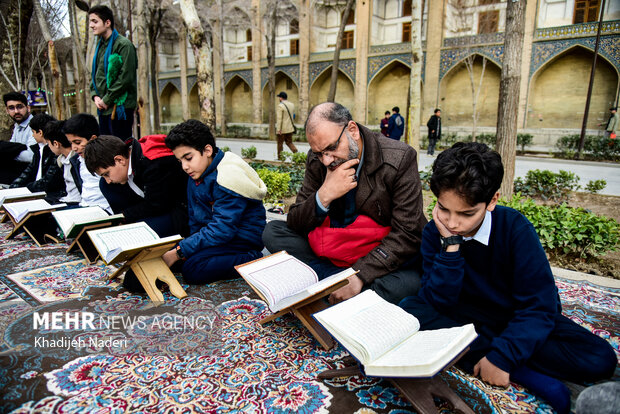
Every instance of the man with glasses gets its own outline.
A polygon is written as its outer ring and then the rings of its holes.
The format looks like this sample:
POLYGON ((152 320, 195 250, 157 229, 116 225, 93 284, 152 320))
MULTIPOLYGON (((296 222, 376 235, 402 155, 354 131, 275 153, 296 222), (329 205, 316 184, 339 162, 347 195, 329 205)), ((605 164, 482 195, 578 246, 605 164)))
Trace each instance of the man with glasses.
POLYGON ((10 92, 3 95, 3 100, 6 107, 7 114, 15 123, 12 136, 9 142, 0 142, 0 183, 5 184, 10 184, 19 176, 32 160, 34 154, 29 147, 36 144, 32 131, 29 124, 33 116, 30 112, 26 96, 18 92, 10 92))
POLYGON ((403 298, 417 293, 421 274, 420 261, 418 256, 422 230, 427 222, 423 210, 421 187, 415 151, 405 143, 389 139, 353 121, 349 111, 338 103, 324 103, 312 108, 305 125, 306 136, 310 147, 304 180, 296 201, 291 207, 286 222, 275 220, 268 223, 262 238, 269 252, 285 250, 314 269, 321 279, 350 266, 359 272, 349 278, 349 284, 331 294, 329 300, 332 304, 352 297, 369 287, 389 302, 397 303, 403 298))

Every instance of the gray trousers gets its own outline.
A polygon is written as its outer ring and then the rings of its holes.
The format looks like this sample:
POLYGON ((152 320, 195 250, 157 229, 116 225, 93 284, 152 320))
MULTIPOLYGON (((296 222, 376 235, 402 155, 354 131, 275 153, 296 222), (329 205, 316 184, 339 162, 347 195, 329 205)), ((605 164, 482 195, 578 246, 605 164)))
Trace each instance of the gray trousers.
MULTIPOLYGON (((321 280, 322 279, 343 270, 336 266, 326 259, 317 257, 310 247, 307 238, 290 229, 284 221, 274 220, 267 223, 263 236, 263 241, 267 250, 272 253, 285 250, 290 254, 314 269, 321 280)), ((365 285, 364 289, 371 289, 388 302, 397 304, 407 296, 416 295, 420 287, 421 273, 421 260, 410 260, 395 271, 376 278, 370 285, 365 285)))

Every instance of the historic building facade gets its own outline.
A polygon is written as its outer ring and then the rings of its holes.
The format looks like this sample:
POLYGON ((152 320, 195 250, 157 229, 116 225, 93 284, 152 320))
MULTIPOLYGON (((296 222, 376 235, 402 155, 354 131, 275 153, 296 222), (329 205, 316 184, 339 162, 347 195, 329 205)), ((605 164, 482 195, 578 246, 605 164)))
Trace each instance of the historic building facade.
MULTIPOLYGON (((478 125, 495 127, 504 41, 505 0, 426 0, 423 16, 422 34, 424 55, 422 121, 431 115, 435 107, 441 108, 445 125, 467 126, 472 124, 473 105, 472 82, 476 85, 478 125), (468 57, 471 64, 468 69, 464 62, 468 57)), ((525 36, 522 61, 519 116, 519 128, 580 129, 591 71, 601 0, 539 0, 527 2, 525 36)), ((384 112, 395 106, 406 108, 411 64, 411 2, 407 0, 359 0, 346 25, 340 59, 336 100, 349 108, 357 121, 371 125, 378 124, 384 112)), ((342 12, 315 2, 300 0, 293 3, 299 13, 278 26, 276 41, 276 92, 285 91, 296 107, 296 122, 302 123, 312 105, 325 101, 329 88, 334 49, 342 12)), ((268 107, 266 45, 258 26, 260 19, 249 11, 235 9, 230 17, 236 26, 224 28, 224 74, 216 73, 216 104, 219 124, 223 110, 228 123, 267 123, 268 107), (224 83, 225 107, 219 104, 220 81, 224 83)), ((589 129, 606 119, 609 107, 617 105, 620 68, 620 1, 606 1, 588 123, 589 129)), ((182 121, 179 52, 183 47, 173 43, 161 45, 159 87, 163 123, 176 123, 182 121)), ((199 111, 191 51, 189 55, 188 85, 191 116, 198 117, 199 111)), ((260 10, 260 0, 252 0, 252 10, 260 10)), ((214 65, 220 64, 216 53, 214 65)))

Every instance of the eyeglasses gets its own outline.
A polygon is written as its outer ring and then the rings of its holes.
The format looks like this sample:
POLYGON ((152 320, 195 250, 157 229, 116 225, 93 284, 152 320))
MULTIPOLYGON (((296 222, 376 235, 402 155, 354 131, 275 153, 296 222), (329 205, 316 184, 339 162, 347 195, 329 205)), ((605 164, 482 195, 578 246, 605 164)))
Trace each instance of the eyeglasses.
POLYGON ((13 105, 7 106, 8 111, 19 111, 24 109, 26 105, 20 104, 17 105, 13 105))
POLYGON ((330 155, 327 153, 332 153, 338 149, 340 141, 345 130, 348 125, 348 124, 349 123, 345 124, 338 137, 338 138, 334 144, 330 145, 323 150, 321 151, 316 152, 312 151, 314 155, 321 159, 325 156, 330 155))

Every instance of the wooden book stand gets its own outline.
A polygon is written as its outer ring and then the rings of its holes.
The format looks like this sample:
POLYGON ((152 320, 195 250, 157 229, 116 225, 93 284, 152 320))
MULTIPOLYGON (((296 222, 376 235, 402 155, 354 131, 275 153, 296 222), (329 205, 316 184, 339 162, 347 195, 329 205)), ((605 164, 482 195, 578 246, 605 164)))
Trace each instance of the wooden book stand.
MULTIPOLYGON (((390 382, 399 390, 414 407, 417 412, 421 414, 430 414, 439 412, 434 402, 433 397, 441 398, 451 404, 455 411, 465 414, 474 414, 474 412, 437 374, 429 378, 405 378, 395 377, 389 378, 390 382)), ((318 374, 318 379, 329 379, 338 377, 362 375, 362 371, 358 364, 353 364, 340 369, 327 370, 318 374)), ((446 370, 459 360, 469 349, 468 347, 452 361, 449 365, 443 369, 446 370)), ((351 357, 346 357, 344 363, 356 363, 355 359, 351 357)))
POLYGON ((110 226, 117 223, 109 222, 102 222, 84 226, 68 248, 66 254, 78 249, 80 250, 84 256, 87 263, 92 264, 96 262, 99 257, 99 254, 87 233, 87 231, 110 226))
POLYGON ((164 261, 161 256, 176 245, 176 241, 170 243, 144 249, 134 257, 123 264, 123 265, 110 275, 110 279, 114 279, 129 268, 134 271, 136 276, 144 288, 148 296, 154 303, 159 304, 164 301, 163 294, 156 286, 156 280, 160 280, 168 285, 171 293, 178 298, 183 298, 188 295, 181 286, 164 261))
MULTIPOLYGON (((314 319, 311 315, 329 307, 324 298, 336 290, 348 284, 348 280, 345 279, 327 289, 289 307, 281 310, 259 321, 261 326, 274 320, 287 313, 292 312, 311 333, 325 350, 331 349, 335 344, 334 340, 327 330, 314 319)), ((259 291, 253 288, 258 295, 264 300, 259 291)))
POLYGON ((23 229, 34 241, 39 247, 47 243, 45 236, 49 229, 44 225, 41 224, 45 221, 51 220, 51 210, 45 210, 43 211, 39 211, 28 213, 20 222, 16 222, 10 214, 6 214, 14 224, 14 227, 11 231, 5 238, 5 240, 9 240, 19 233, 23 229))

